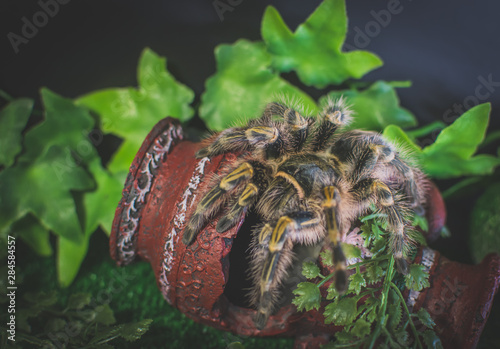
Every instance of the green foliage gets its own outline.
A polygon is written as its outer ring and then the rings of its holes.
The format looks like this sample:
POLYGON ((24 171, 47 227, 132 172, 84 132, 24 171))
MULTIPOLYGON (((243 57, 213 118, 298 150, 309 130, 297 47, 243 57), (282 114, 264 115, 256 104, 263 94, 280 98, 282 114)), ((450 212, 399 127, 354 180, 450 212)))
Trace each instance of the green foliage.
POLYGON ((449 126, 443 129, 433 144, 421 149, 400 129, 395 126, 388 126, 384 131, 384 136, 405 148, 410 150, 417 159, 425 173, 431 177, 440 178, 447 178, 468 175, 478 175, 491 174, 496 166, 500 165, 500 159, 496 156, 481 154, 474 156, 479 146, 484 140, 489 120, 490 109, 490 103, 484 103, 470 109, 456 120, 449 126))
MULTIPOLYGON (((69 348, 103 348, 103 344, 107 348, 114 348, 109 343, 121 337, 128 341, 135 341, 147 332, 152 321, 151 319, 145 319, 141 321, 122 324, 117 324, 112 310, 107 303, 97 305, 95 297, 88 293, 79 292, 70 295, 65 306, 61 307, 58 303, 60 296, 57 291, 41 291, 33 293, 25 292, 16 304, 16 348, 54 348, 62 346, 69 348)), ((2 316, 2 323, 7 323, 8 313, 2 316)), ((2 326, 2 336, 5 335, 7 329, 2 326)))
POLYGON ((333 303, 328 304, 325 308, 324 317, 325 315, 325 323, 328 324, 332 323, 335 325, 340 326, 347 325, 351 324, 356 317, 357 309, 357 299, 353 297, 352 298, 346 297, 342 298, 338 296, 333 303))
MULTIPOLYGON (((341 97, 345 98, 348 104, 354 112, 353 123, 348 127, 351 129, 361 129, 381 131, 389 125, 396 125, 405 128, 416 126, 417 122, 414 116, 407 110, 399 106, 399 99, 394 88, 393 84, 383 81, 377 81, 364 90, 360 91, 353 89, 329 92, 327 98, 337 99, 341 97)), ((320 100, 320 104, 325 103, 326 96, 320 100)))
POLYGON ((435 325, 435 323, 428 312, 423 308, 421 308, 416 314, 418 318, 425 326, 429 328, 433 328, 435 325))
MULTIPOLYGON (((32 112, 33 100, 19 99, 10 102, 0 112, 0 239, 10 234, 20 237, 40 256, 49 256, 54 251, 50 241, 51 232, 56 235, 58 281, 63 287, 71 284, 89 250, 89 238, 98 227, 109 233, 124 179, 133 158, 150 129, 164 116, 173 116, 184 122, 192 118, 194 93, 176 80, 166 69, 166 60, 147 48, 141 56, 138 68, 138 87, 114 88, 91 92, 73 101, 45 89, 40 90, 45 118, 22 135, 32 112), (109 163, 104 166, 89 132, 119 136, 123 141, 109 163)), ((298 87, 289 83, 280 73, 295 71, 303 84, 320 88, 360 77, 383 64, 378 57, 366 51, 341 52, 347 28, 344 0, 325 0, 311 16, 292 33, 274 7, 267 7, 262 23, 262 41, 239 40, 231 45, 219 45, 214 52, 218 70, 207 81, 198 113, 211 130, 220 130, 259 116, 265 104, 280 97, 302 104, 304 113, 311 114, 318 111, 317 103, 298 87)), ((349 83, 350 89, 329 92, 320 99, 345 97, 357 114, 351 127, 384 131, 384 136, 398 144, 413 156, 428 175, 437 178, 490 174, 499 163, 498 156, 474 155, 485 138, 490 109, 489 103, 471 109, 449 126, 435 124, 405 133, 404 128, 416 126, 415 116, 400 106, 395 88, 410 85, 378 81, 374 83, 349 83), (436 127, 444 128, 435 143, 422 149, 414 141, 436 127)), ((440 348, 441 344, 433 329, 434 321, 424 309, 410 315, 395 281, 395 270, 387 246, 388 235, 375 214, 362 218, 361 234, 372 257, 349 267, 357 270, 351 275, 347 295, 339 295, 330 283, 324 315, 326 322, 344 326, 344 330, 336 334, 337 344, 349 343, 353 346, 371 347, 380 338, 381 347, 410 347, 409 328, 418 341, 413 345, 421 347, 420 340, 429 347, 440 348), (415 332, 412 318, 418 318, 428 329, 421 333, 415 332)), ((60 331, 71 322, 80 333, 71 344, 78 347, 110 347, 108 343, 118 337, 136 341, 149 327, 152 321, 144 319, 147 306, 136 306, 142 312, 129 324, 115 325, 114 311, 107 305, 94 306, 88 293, 74 293, 63 307, 57 304, 58 293, 28 293, 18 312, 19 339, 36 346, 45 346, 47 333, 60 331)), ((310 279, 322 278, 318 283, 304 282, 298 285, 293 302, 299 310, 319 309, 321 302, 319 287, 333 276, 322 276, 316 264, 310 263, 303 267, 303 275, 310 279)), ((407 288, 419 290, 429 286, 428 277, 422 266, 413 264, 408 275, 400 278, 407 288)), ((348 258, 361 258, 360 248, 344 245, 348 258)), ((155 298, 147 294, 121 302, 128 305, 155 298)), ((324 252, 321 256, 325 264, 332 265, 332 253, 324 252)), ((426 222, 415 220, 414 225, 426 229, 426 222)), ((165 304, 161 296, 156 301, 156 309, 165 304)), ((178 331, 188 331, 188 325, 178 331)))
POLYGON ((342 248, 347 259, 357 258, 361 257, 361 250, 357 247, 353 245, 349 244, 342 243, 342 248))
POLYGON ((425 266, 418 264, 411 264, 409 267, 409 273, 405 277, 405 284, 407 288, 412 290, 419 291, 430 286, 428 279, 428 273, 424 271, 425 266))
POLYGON ((271 6, 267 8, 262 21, 262 36, 273 58, 272 67, 282 72, 296 71, 299 78, 304 84, 322 88, 330 84, 339 84, 349 78, 360 78, 370 71, 382 65, 381 59, 371 53, 364 51, 341 52, 347 30, 347 20, 344 0, 324 0, 311 16, 292 33, 275 8, 271 6))
POLYGON ((435 142, 435 143, 423 149, 423 153, 422 164, 426 172, 436 177, 448 177, 475 174, 490 174, 500 162, 499 158, 489 155, 479 155, 473 156, 479 145, 484 139, 489 120, 490 108, 490 104, 486 103, 473 107, 456 120, 453 124, 442 130, 435 142))
POLYGON ((202 104, 199 111, 201 117, 211 130, 221 130, 234 125, 244 125, 246 120, 259 117, 265 104, 285 95, 287 99, 299 101, 309 112, 315 112, 317 108, 315 102, 306 94, 283 79, 271 69, 271 55, 267 52, 264 44, 260 42, 253 43, 246 40, 240 40, 232 45, 221 45, 216 48, 215 53, 217 64, 217 73, 206 81, 206 90, 202 96, 202 104))
MULTIPOLYGON (((92 180, 86 172, 76 164, 69 149, 55 146, 32 162, 20 162, 14 167, 9 168, 0 173, 0 190, 2 194, 0 201, 0 228, 4 231, 9 228, 9 224, 11 224, 30 212, 37 217, 43 226, 57 234, 76 242, 82 241, 82 230, 77 216, 75 203, 70 191, 90 189, 92 185, 92 180), (64 161, 63 166, 70 166, 62 171, 58 165, 64 161), (18 194, 21 187, 23 195, 18 194)), ((22 235, 22 231, 16 233, 22 235)))
POLYGON ((470 250, 475 262, 478 263, 489 253, 495 252, 500 254, 500 182, 489 186, 477 201, 471 214, 470 227, 469 232, 470 250))
POLYGON ((0 114, 1 131, 9 135, 5 139, 9 144, 0 163, 7 166, 0 174, 0 231, 3 237, 8 233, 21 237, 41 256, 51 255, 50 231, 57 235, 57 262, 59 283, 67 287, 75 277, 88 250, 88 242, 93 232, 100 227, 109 234, 116 206, 120 198, 124 179, 132 160, 147 134, 157 121, 168 115, 187 121, 194 112, 189 106, 194 96, 191 90, 176 82, 165 69, 165 60, 147 48, 143 53, 138 68, 139 88, 111 89, 94 92, 80 98, 76 102, 62 97, 46 89, 40 90, 45 114, 44 119, 25 133, 24 138, 21 133, 30 114, 33 101, 25 99, 15 100, 7 105, 0 114), (102 132, 109 133, 125 138, 107 168, 103 167, 101 159, 95 147, 102 139, 102 132), (101 130, 97 129, 93 118, 87 108, 98 113, 101 130), (75 201, 75 193, 83 199, 75 201))
POLYGON ((0 149, 2 150, 0 153, 0 166, 10 167, 14 162, 15 157, 22 149, 21 143, 22 141, 21 133, 25 126, 31 113, 33 101, 29 99, 18 99, 10 103, 0 111, 0 149))
POLYGON ((308 311, 314 309, 318 309, 320 305, 320 301, 321 297, 319 289, 315 284, 308 282, 301 282, 293 292, 297 296, 293 300, 293 304, 295 304, 299 310, 304 310, 308 311))
POLYGON ((119 88, 107 89, 90 93, 77 99, 77 104, 85 106, 100 115, 102 132, 110 133, 125 139, 115 154, 108 167, 113 174, 122 171, 128 172, 129 167, 136 153, 139 149, 145 137, 156 123, 163 118, 168 116, 175 117, 183 121, 189 120, 193 114, 193 109, 188 105, 195 99, 192 90, 176 81, 166 69, 166 60, 149 49, 144 49, 140 59, 138 69, 138 76, 139 88, 119 88))
MULTIPOLYGON (((329 302, 324 308, 325 323, 344 327, 341 332, 335 333, 336 341, 329 344, 328 348, 356 347, 361 348, 373 348, 376 343, 382 343, 380 347, 395 348, 422 348, 422 341, 427 344, 432 343, 437 348, 442 344, 432 328, 436 325, 425 309, 420 309, 416 314, 410 313, 400 290, 396 284, 400 284, 401 275, 396 272, 394 260, 387 247, 389 235, 382 226, 380 219, 380 214, 372 214, 360 219, 363 223, 361 235, 364 240, 364 246, 372 253, 372 257, 364 259, 346 268, 356 270, 349 278, 349 286, 345 295, 339 295, 333 282, 328 285, 326 298, 329 302), (424 328, 423 332, 417 332, 413 318, 420 320, 424 328), (410 342, 410 337, 417 338, 414 342, 410 342)), ((309 282, 302 282, 294 293, 296 297, 292 302, 297 305, 299 310, 307 310, 306 304, 315 304, 308 309, 319 308, 320 303, 319 292, 320 287, 333 278, 334 274, 330 274, 317 283, 309 282)), ((428 274, 422 265, 412 264, 408 275, 404 276, 407 289, 421 290, 425 287, 429 287, 428 274)), ((323 260, 331 258, 330 254, 323 253, 321 257, 323 260)), ((310 262, 303 269, 314 270, 310 262)), ((316 277, 317 273, 308 272, 305 274, 316 277)), ((348 245, 343 245, 344 250, 348 245)))
POLYGON ((311 262, 304 262, 302 270, 302 275, 309 279, 313 279, 319 276, 321 276, 319 267, 315 263, 311 262))
POLYGON ((363 276, 360 272, 356 272, 349 277, 349 291, 353 291, 356 295, 360 294, 362 288, 366 287, 366 282, 363 276))

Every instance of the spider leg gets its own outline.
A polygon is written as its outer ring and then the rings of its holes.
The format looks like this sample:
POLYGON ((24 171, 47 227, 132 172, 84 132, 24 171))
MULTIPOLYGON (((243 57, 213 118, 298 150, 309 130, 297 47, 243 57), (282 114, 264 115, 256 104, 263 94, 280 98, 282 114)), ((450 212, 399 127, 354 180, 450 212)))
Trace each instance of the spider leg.
POLYGON ((406 256, 411 246, 411 238, 405 228, 407 209, 400 200, 395 199, 391 189, 383 182, 377 179, 369 178, 357 183, 353 190, 360 197, 360 201, 364 206, 368 206, 370 202, 375 204, 378 209, 387 217, 385 218, 391 233, 390 244, 390 250, 394 257, 399 272, 403 274, 408 274, 408 265, 406 260, 406 256))
POLYGON ((423 195, 421 191, 426 186, 422 183, 422 176, 418 170, 411 167, 401 158, 400 154, 395 147, 389 144, 378 135, 361 135, 354 136, 353 140, 360 140, 365 142, 364 146, 359 147, 356 156, 348 159, 353 163, 350 174, 351 180, 355 183, 369 177, 375 177, 380 178, 384 181, 394 181, 396 178, 416 214, 423 214, 423 209, 421 205, 423 195))
POLYGON ((335 271, 335 286, 337 291, 341 294, 345 292, 347 285, 346 259, 341 247, 340 240, 340 236, 338 220, 338 210, 341 200, 339 190, 333 186, 325 186, 323 189, 324 199, 321 205, 325 216, 327 232, 329 238, 333 245, 333 259, 335 271))
POLYGON ((195 211, 191 217, 184 231, 183 240, 186 245, 190 245, 193 241, 196 235, 206 223, 211 216, 219 209, 224 200, 225 196, 243 182, 249 180, 254 175, 254 167, 248 162, 243 162, 235 169, 223 178, 222 179, 217 186, 216 186, 207 193, 199 203, 195 211))
POLYGON ((371 142, 382 142, 380 143, 367 143, 359 149, 358 154, 350 159, 351 165, 349 177, 352 182, 356 183, 362 180, 373 176, 386 180, 390 180, 394 181, 396 177, 401 184, 402 189, 411 205, 414 211, 418 214, 423 214, 423 209, 421 205, 421 200, 422 194, 420 191, 423 185, 418 185, 417 180, 421 180, 418 171, 413 169, 403 161, 396 150, 391 146, 387 144, 382 144, 383 140, 376 137, 371 142))
POLYGON ((201 149, 196 153, 196 157, 201 158, 208 156, 210 157, 229 152, 245 151, 252 149, 264 149, 266 157, 270 158, 274 158, 278 156, 282 153, 285 146, 285 141, 279 129, 274 126, 258 126, 260 125, 244 129, 238 128, 229 129, 221 132, 208 146, 201 149))
POLYGON ((396 171, 402 178, 402 188, 407 197, 411 204, 412 209, 414 210, 416 214, 422 215, 424 214, 424 210, 422 206, 423 196, 422 189, 425 189, 425 181, 423 181, 420 171, 413 169, 408 165, 397 155, 396 155, 394 159, 389 163, 394 167, 396 171))
POLYGON ((314 136, 310 146, 312 151, 315 152, 325 149, 329 139, 338 129, 350 123, 352 111, 347 106, 343 98, 340 98, 335 101, 329 101, 323 111, 320 115, 320 119, 316 128, 314 136))
POLYGON ((216 227, 216 230, 220 233, 224 232, 235 226, 240 220, 242 215, 246 213, 249 207, 256 203, 260 195, 268 184, 268 177, 265 173, 269 170, 263 163, 255 161, 249 161, 253 169, 252 177, 236 199, 231 202, 230 209, 220 218, 216 227))
POLYGON ((282 117, 285 121, 288 129, 289 135, 288 137, 290 150, 296 152, 301 150, 307 138, 309 128, 313 120, 306 118, 294 109, 277 102, 273 102, 268 104, 263 114, 263 119, 267 123, 271 122, 273 114, 282 117))
POLYGON ((272 225, 268 223, 264 225, 256 237, 255 246, 253 250, 252 269, 254 280, 254 288, 252 296, 252 301, 257 307, 257 314, 254 320, 256 327, 260 329, 264 328, 270 315, 271 315, 279 295, 279 286, 287 274, 287 268, 291 265, 293 257, 292 252, 293 244, 297 238, 302 239, 307 239, 312 243, 319 241, 323 237, 320 218, 310 212, 304 211, 300 211, 286 215, 279 218, 276 223, 272 225), (309 235, 308 239, 304 235, 309 235))

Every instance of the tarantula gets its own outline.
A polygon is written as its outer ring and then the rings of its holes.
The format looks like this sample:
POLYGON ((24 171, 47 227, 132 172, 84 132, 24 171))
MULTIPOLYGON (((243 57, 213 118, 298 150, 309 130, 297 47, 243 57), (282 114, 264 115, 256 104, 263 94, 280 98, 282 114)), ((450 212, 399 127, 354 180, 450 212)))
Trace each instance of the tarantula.
POLYGON ((352 224, 374 207, 384 217, 391 233, 390 248, 399 271, 405 275, 408 271, 406 258, 412 243, 408 214, 411 210, 421 213, 426 180, 419 170, 403 159, 405 155, 378 133, 358 130, 341 131, 351 120, 351 112, 342 98, 336 101, 329 101, 318 118, 305 117, 295 109, 276 102, 268 104, 261 118, 249 122, 246 127, 227 129, 209 138, 205 146, 195 155, 199 158, 210 157, 228 152, 237 152, 244 155, 222 176, 215 180, 214 186, 200 201, 184 232, 183 241, 186 245, 191 244, 200 230, 224 205, 225 211, 215 228, 220 234, 235 226, 250 209, 254 209, 262 220, 254 229, 250 264, 253 286, 250 296, 251 302, 258 310, 254 321, 257 328, 263 329, 279 298, 280 287, 287 275, 287 269, 292 265, 294 244, 312 245, 324 241, 331 244, 335 270, 335 287, 342 294, 347 286, 346 260, 340 244, 341 238, 349 232, 352 224))

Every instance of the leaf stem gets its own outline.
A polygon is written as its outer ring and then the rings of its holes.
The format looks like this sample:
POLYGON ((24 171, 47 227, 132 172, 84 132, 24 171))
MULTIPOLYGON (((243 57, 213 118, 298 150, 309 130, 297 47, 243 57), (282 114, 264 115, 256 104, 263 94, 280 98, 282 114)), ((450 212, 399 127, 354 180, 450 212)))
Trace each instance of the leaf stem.
POLYGON ((327 276, 325 277, 324 278, 319 284, 317 284, 318 289, 319 288, 323 285, 334 276, 335 273, 332 273, 327 276))
POLYGON ((441 121, 436 121, 431 123, 420 128, 408 131, 406 131, 407 135, 411 138, 416 139, 414 138, 419 138, 427 135, 436 129, 443 129, 447 126, 441 121))
MULTIPOLYGON (((359 262, 347 266, 347 269, 351 269, 356 268, 357 270, 361 266, 369 263, 378 261, 385 260, 389 258, 389 256, 385 255, 387 256, 376 257, 378 258, 365 259, 359 262)), ((335 273, 332 273, 325 277, 323 275, 323 277, 322 281, 318 284, 317 285, 318 288, 325 284, 325 283, 333 277, 335 273)))
POLYGON ((374 258, 365 259, 359 262, 347 266, 347 269, 357 268, 360 266, 373 262, 375 262, 388 259, 390 257, 387 255, 383 256, 374 258))
POLYGON ((403 296, 398 288, 395 284, 391 282, 390 285, 396 292, 402 301, 402 303, 407 314, 409 321, 410 326, 417 342, 418 348, 422 349, 422 345, 419 338, 418 333, 412 319, 411 318, 411 313, 410 313, 406 303, 403 296))
POLYGON ((369 346, 369 349, 373 349, 378 338, 382 330, 382 326, 384 330, 387 322, 387 317, 386 310, 388 302, 388 294, 392 280, 394 272, 394 264, 395 262, 393 256, 391 255, 389 260, 389 264, 386 275, 385 280, 384 278, 383 288, 381 296, 381 304, 379 312, 377 326, 373 334, 372 339, 369 346))

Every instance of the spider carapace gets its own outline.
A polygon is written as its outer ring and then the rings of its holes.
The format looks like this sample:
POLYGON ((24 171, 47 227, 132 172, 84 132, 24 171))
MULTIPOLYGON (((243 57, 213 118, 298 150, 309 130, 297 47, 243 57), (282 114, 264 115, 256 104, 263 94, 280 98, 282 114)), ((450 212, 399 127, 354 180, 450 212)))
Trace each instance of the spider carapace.
POLYGON ((190 245, 198 233, 215 214, 224 209, 216 227, 218 232, 224 232, 235 226, 250 209, 255 210, 261 220, 254 228, 251 250, 250 275, 253 286, 249 296, 257 311, 255 326, 260 329, 264 328, 279 300, 280 289, 294 260, 292 249, 295 244, 311 245, 323 243, 331 244, 335 271, 335 287, 341 294, 347 287, 346 261, 340 243, 357 220, 374 208, 384 218, 391 233, 390 248, 400 272, 406 275, 408 268, 406 259, 412 244, 409 216, 410 211, 421 213, 426 181, 421 172, 413 166, 401 150, 387 141, 378 133, 358 130, 342 131, 351 119, 351 112, 343 100, 330 101, 317 118, 303 116, 297 110, 280 103, 269 103, 260 118, 249 122, 246 127, 226 129, 206 140, 206 146, 197 153, 197 157, 209 157, 228 152, 236 152, 243 155, 223 175, 215 179, 213 187, 200 201, 184 232, 183 243, 190 245))

